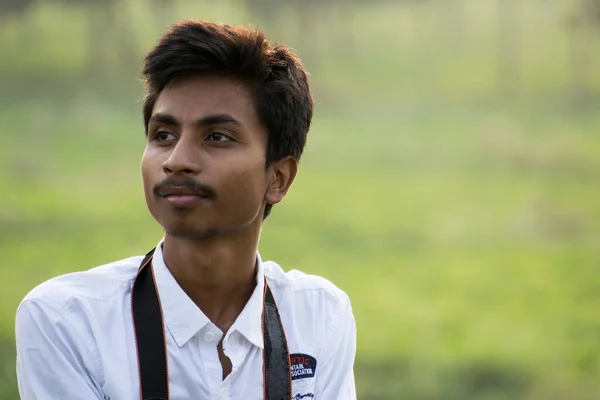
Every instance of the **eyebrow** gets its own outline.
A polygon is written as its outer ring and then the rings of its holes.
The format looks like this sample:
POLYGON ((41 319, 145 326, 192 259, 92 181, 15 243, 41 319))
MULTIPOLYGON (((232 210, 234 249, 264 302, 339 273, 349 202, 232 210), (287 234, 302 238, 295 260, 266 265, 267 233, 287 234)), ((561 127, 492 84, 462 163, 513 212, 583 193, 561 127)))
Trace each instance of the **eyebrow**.
MULTIPOLYGON (((212 125, 223 124, 233 124, 241 127, 242 123, 231 115, 226 113, 216 113, 207 115, 195 121, 195 125, 199 127, 203 127, 212 125)), ((180 125, 179 121, 173 116, 169 114, 163 113, 156 113, 150 118, 149 123, 156 123, 168 125, 180 125)))

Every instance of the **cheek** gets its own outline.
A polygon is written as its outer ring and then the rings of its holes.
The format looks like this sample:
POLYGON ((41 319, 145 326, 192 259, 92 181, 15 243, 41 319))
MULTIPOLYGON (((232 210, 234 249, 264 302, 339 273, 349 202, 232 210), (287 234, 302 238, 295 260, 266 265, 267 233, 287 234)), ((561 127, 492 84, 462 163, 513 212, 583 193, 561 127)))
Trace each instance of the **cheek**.
POLYGON ((151 175, 149 167, 147 160, 143 159, 141 165, 141 173, 144 189, 146 189, 149 183, 149 181, 151 177, 151 175))
POLYGON ((152 157, 150 153, 146 150, 142 156, 141 165, 141 171, 142 181, 144 189, 147 197, 154 186, 157 183, 156 180, 157 169, 156 164, 156 159, 152 157))
POLYGON ((265 176, 266 174, 264 166, 261 164, 253 163, 253 165, 246 164, 245 166, 239 165, 232 171, 226 179, 228 192, 232 194, 232 201, 240 203, 241 202, 261 202, 265 193, 265 176))

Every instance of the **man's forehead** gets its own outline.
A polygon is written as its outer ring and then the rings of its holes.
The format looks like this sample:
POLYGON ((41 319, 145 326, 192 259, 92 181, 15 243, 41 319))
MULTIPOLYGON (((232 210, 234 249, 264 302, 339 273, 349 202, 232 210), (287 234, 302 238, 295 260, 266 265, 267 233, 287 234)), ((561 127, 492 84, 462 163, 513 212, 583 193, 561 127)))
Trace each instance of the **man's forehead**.
POLYGON ((194 76, 177 78, 170 81, 161 92, 162 94, 174 97, 203 98, 209 98, 217 100, 224 98, 238 98, 245 101, 251 100, 251 94, 246 85, 239 80, 227 76, 209 75, 198 75, 194 76))
POLYGON ((167 86, 159 95, 155 103, 152 114, 168 114, 178 119, 187 120, 197 120, 207 115, 222 114, 229 114, 240 120, 254 120, 256 116, 253 102, 249 92, 244 85, 232 79, 216 77, 196 77, 177 81, 167 86))

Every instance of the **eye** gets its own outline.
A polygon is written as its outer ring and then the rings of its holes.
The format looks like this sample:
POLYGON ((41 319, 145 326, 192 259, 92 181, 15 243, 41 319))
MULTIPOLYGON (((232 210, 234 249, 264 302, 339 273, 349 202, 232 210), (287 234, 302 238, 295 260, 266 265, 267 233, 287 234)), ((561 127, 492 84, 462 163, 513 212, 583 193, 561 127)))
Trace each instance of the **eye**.
POLYGON ((175 139, 175 135, 173 133, 166 131, 157 131, 152 135, 152 139, 157 141, 160 142, 165 142, 169 140, 175 139))
POLYGON ((230 141, 233 139, 231 137, 225 134, 217 132, 213 132, 208 136, 207 140, 217 142, 225 142, 230 141))

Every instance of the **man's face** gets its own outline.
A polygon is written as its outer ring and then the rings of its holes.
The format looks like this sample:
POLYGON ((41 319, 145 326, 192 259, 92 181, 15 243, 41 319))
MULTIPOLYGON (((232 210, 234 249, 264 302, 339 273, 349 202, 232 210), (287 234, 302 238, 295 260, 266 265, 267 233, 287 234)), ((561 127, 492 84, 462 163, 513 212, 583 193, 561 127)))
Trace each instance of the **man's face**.
POLYGON ((151 213, 169 235, 192 238, 206 238, 216 234, 238 230, 262 219, 262 212, 265 202, 269 200, 269 187, 274 176, 273 171, 265 168, 268 136, 257 116, 250 93, 243 85, 232 79, 212 76, 202 76, 173 81, 158 96, 149 122, 146 148, 142 160, 142 173, 146 202, 151 213))

